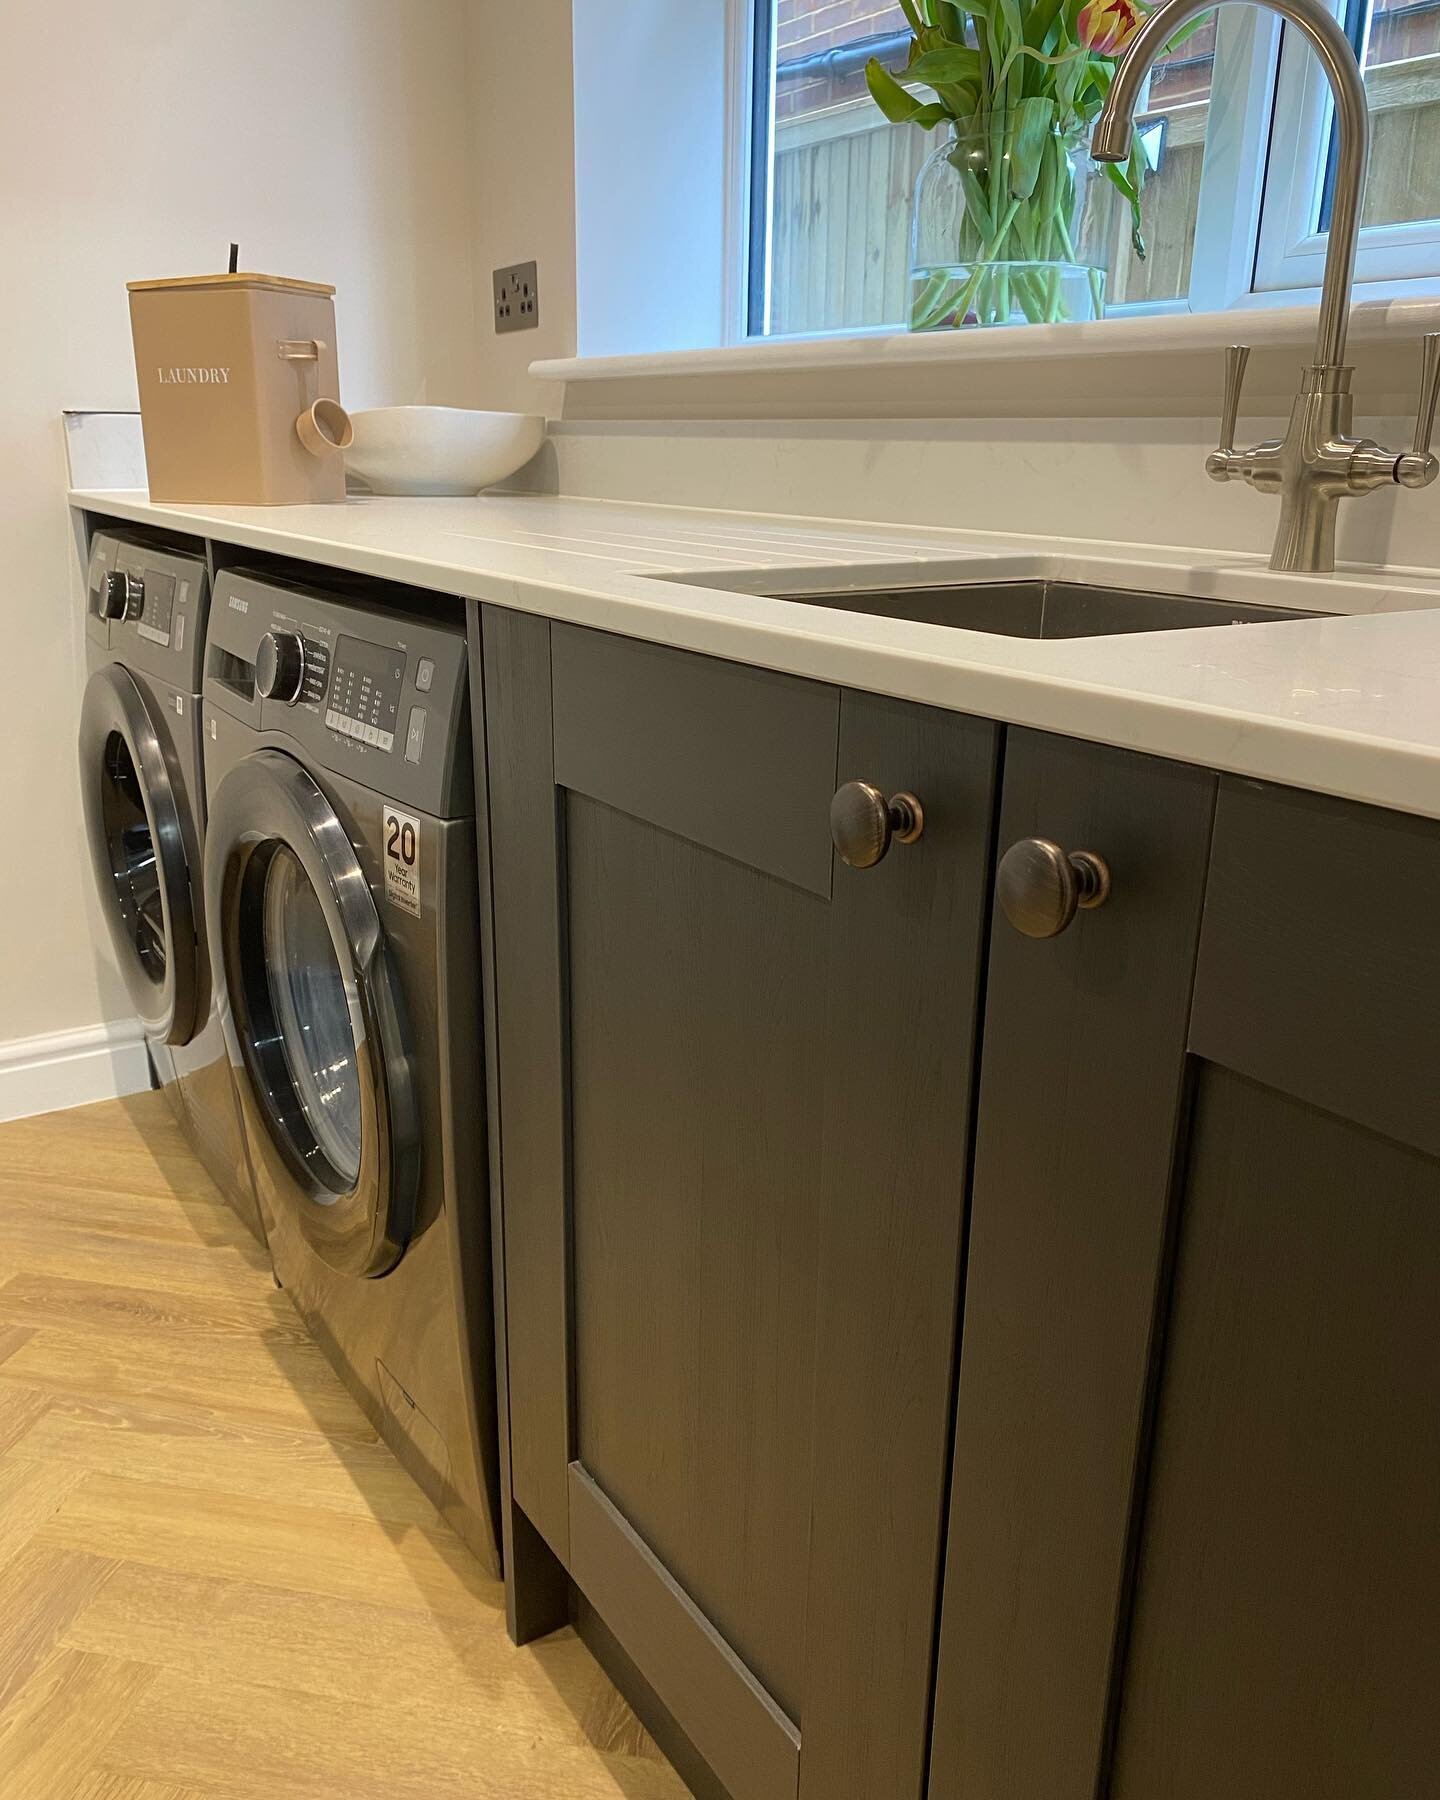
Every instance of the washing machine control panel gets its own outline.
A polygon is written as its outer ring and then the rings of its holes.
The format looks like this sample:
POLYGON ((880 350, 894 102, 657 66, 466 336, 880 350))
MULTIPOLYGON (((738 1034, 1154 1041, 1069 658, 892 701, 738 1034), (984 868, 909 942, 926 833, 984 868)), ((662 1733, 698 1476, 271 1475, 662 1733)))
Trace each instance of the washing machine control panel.
POLYGON ((229 568, 217 575, 206 644, 204 690, 206 702, 260 731, 282 733, 313 766, 356 778, 399 805, 449 818, 473 806, 466 647, 462 607, 456 601, 453 620, 440 613, 441 602, 356 579, 350 592, 336 575, 319 575, 315 590, 281 578, 229 568))
POLYGON ((87 630, 126 660, 163 678, 182 691, 195 693, 200 687, 201 645, 208 586, 205 566, 201 558, 131 539, 116 532, 97 532, 91 543, 87 630))
POLYGON ((326 726, 387 753, 393 753, 407 662, 405 651, 395 646, 378 644, 351 635, 340 635, 331 660, 325 719, 326 726))

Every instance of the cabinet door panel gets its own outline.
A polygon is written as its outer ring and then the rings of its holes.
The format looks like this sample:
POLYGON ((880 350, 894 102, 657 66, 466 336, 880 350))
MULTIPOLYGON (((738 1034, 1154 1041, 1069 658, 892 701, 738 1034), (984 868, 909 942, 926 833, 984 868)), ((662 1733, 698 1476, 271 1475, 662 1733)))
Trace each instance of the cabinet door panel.
POLYGON ((583 1586, 617 1643, 739 1799, 920 1800, 926 1745, 968 1156, 977 994, 988 897, 998 730, 992 724, 487 611, 484 622, 492 784, 509 785, 491 820, 498 1010, 521 1054, 499 1079, 511 1420, 544 1419, 514 1458, 516 1498, 583 1586), (832 861, 827 812, 837 782, 852 776, 921 795, 925 833, 863 873, 832 861), (551 1511, 558 1486, 569 1494, 563 1530, 551 1511))
POLYGON ((1122 1691, 1113 1800, 1277 1800, 1392 1800, 1433 1792, 1440 1755, 1440 1359, 1440 1165, 1349 1123, 1220 1069, 1203 1071, 1190 1153, 1133 1626, 1122 1691))
POLYGON ((1440 1117, 1435 1073, 1440 1064, 1440 932, 1435 931, 1436 896, 1440 891, 1440 833, 1433 821, 1228 777, 1221 783, 1191 1035, 1194 1052, 1428 1152, 1440 1156, 1440 1117))
POLYGON ((554 772, 560 786, 596 799, 829 898, 832 860, 827 821, 834 780, 840 692, 831 686, 569 626, 553 626, 554 772))
POLYGON ((1207 772, 1037 733, 1008 735, 998 852, 1031 835, 1106 858, 1114 885, 1108 901, 1047 941, 1022 937, 997 910, 992 929, 930 1792, 932 1799, 1093 1800, 1102 1760, 1113 1650, 1125 1583, 1131 1490, 1147 1390, 1153 1321, 1165 1253, 1170 1172, 1184 1099, 1186 1030, 1214 788, 1207 772))
POLYGON ((563 1564, 568 1558, 571 1410, 566 1372, 569 1357, 568 1126, 565 1069, 567 996, 558 882, 560 835, 552 756, 549 625, 544 619, 486 606, 481 612, 493 929, 499 1143, 504 1248, 506 1365, 512 1494, 516 1504, 563 1564))
POLYGON ((827 909, 816 896, 572 793, 567 799, 576 1453, 599 1486, 781 1703, 797 1717, 802 1684, 814 1362, 815 1221, 823 1080, 822 1046, 811 1011, 822 975, 827 909))

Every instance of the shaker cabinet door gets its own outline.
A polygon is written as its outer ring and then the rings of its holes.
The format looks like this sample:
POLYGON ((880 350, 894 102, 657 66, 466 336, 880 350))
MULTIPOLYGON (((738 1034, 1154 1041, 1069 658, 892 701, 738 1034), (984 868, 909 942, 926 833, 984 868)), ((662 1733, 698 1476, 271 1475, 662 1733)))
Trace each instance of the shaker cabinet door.
POLYGON ((962 1248, 977 996, 985 924, 998 730, 987 723, 487 607, 482 626, 490 812, 512 1487, 516 1503, 734 1800, 920 1800, 925 1762, 962 1248), (851 779, 919 799, 924 829, 863 870, 840 861, 829 835, 832 796, 851 779))
POLYGON ((1434 823, 1233 778, 1221 783, 1192 1018, 1193 1120, 1176 1178, 1174 1265, 1160 1354, 1154 1439, 1137 1514, 1134 1610, 1117 1682, 1113 1800, 1267 1800, 1302 1793, 1314 1800, 1400 1800, 1434 1791, 1440 1756, 1440 1221, 1440 828, 1434 823))
POLYGON ((1033 833, 1107 858, 1111 893, 1053 941, 1028 940, 997 913, 992 934, 930 1800, 1214 1800, 1405 1800, 1432 1791, 1440 1757, 1440 1339, 1435 1302, 1440 1290, 1440 826, 1283 789, 1204 775, 1112 751, 1011 733, 999 841, 1002 894, 1007 847, 1033 833))
POLYGON ((1130 1497, 1150 1375, 1151 1338, 1166 1249, 1169 1178, 1186 1095, 1185 1041, 1215 786, 1207 771, 1030 731, 1009 732, 998 846, 1000 899, 1032 930, 1057 924, 1044 849, 1101 859, 1110 891, 1048 938, 1026 935, 998 905, 992 925, 931 1778, 930 1800, 1095 1800, 1107 1728, 1111 1668, 1126 1591, 1130 1497))

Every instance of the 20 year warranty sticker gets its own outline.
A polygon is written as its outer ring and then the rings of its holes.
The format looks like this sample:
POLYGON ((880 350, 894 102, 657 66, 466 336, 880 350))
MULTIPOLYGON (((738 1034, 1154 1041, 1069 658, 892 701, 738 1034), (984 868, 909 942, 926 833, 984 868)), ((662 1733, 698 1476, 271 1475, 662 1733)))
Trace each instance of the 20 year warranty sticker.
POLYGON ((420 820, 386 805, 382 810, 382 826, 384 857, 384 886, 386 900, 415 917, 420 917, 420 820))

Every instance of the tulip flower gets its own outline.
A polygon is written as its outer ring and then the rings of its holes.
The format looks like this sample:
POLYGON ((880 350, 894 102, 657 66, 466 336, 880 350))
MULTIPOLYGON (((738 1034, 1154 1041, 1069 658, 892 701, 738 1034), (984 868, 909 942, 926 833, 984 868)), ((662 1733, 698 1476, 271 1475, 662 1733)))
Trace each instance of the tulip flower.
POLYGON ((1118 56, 1142 22, 1142 13, 1132 0, 1085 0, 1077 15, 1076 30, 1079 43, 1092 54, 1107 57, 1118 56))

